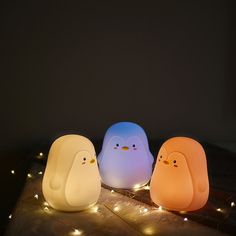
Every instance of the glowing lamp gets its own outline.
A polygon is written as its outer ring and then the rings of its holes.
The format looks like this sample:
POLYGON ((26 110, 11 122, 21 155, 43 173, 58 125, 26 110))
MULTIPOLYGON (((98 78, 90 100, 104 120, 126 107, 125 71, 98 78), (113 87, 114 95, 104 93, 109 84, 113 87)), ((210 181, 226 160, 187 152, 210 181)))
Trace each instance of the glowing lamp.
POLYGON ((206 156, 203 147, 196 141, 192 139, 184 137, 175 137, 166 141, 159 150, 156 163, 150 185, 150 196, 154 203, 170 210, 183 211, 193 211, 201 208, 207 203, 209 192, 209 186, 207 166, 206 156))
POLYGON ((76 135, 66 135, 57 139, 52 145, 49 152, 47 164, 43 179, 42 188, 44 197, 50 206, 58 210, 67 211, 76 211, 85 209, 93 205, 97 202, 101 189, 100 177, 97 164, 95 150, 93 145, 90 140, 82 136, 76 135))
POLYGON ((149 182, 151 176, 152 170, 153 157, 149 149, 147 137, 143 129, 138 125, 134 123, 128 122, 120 122, 111 126, 107 131, 105 135, 103 143, 102 150, 98 157, 99 166, 101 178, 103 183, 111 187, 128 189, 142 186, 149 182))

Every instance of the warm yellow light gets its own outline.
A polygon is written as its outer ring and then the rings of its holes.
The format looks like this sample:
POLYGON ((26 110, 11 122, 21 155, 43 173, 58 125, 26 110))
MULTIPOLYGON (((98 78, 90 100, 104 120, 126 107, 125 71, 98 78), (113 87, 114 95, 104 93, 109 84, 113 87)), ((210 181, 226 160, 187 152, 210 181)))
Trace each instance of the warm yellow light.
POLYGON ((182 214, 186 214, 188 212, 186 211, 181 211, 178 213, 182 214))
POLYGON ((72 233, 69 235, 82 235, 83 232, 82 231, 78 229, 74 229, 72 233))
POLYGON ((111 190, 111 193, 114 193, 114 190, 111 190))
POLYGON ((10 214, 8 218, 11 219, 12 218, 12 214, 10 214))
POLYGON ((154 234, 154 229, 151 227, 146 227, 145 229, 144 227, 143 233, 146 235, 150 235, 154 234))
POLYGON ((49 212, 49 208, 48 207, 44 207, 44 211, 47 212, 49 212))
POLYGON ((43 204, 45 206, 49 206, 48 202, 44 201, 43 204))
POLYGON ((91 212, 96 213, 98 212, 98 206, 95 206, 91 208, 91 212))
POLYGON ((38 174, 41 175, 44 173, 41 171, 39 171, 38 174))
POLYGON ((185 216, 184 221, 188 221, 188 217, 187 219, 185 216))
POLYGON ((27 176, 28 178, 32 178, 32 174, 28 173, 27 176))
POLYGON ((114 211, 118 212, 120 208, 117 206, 113 208, 114 210, 114 211))
POLYGON ((235 206, 235 202, 231 202, 231 207, 234 207, 235 206))
POLYGON ((158 209, 160 211, 162 211, 162 206, 159 206, 158 209))
POLYGON ((42 158, 43 154, 42 151, 41 153, 40 151, 39 156, 41 156, 42 158))
POLYGON ((39 197, 37 193, 36 195, 35 193, 34 198, 38 199, 39 197))
POLYGON ((150 186, 148 185, 147 185, 142 188, 145 190, 150 190, 150 186))
POLYGON ((83 136, 77 135, 66 135, 57 139, 51 146, 47 162, 46 171, 44 172, 42 188, 44 197, 50 206, 58 210, 67 211, 76 211, 83 210, 92 206, 97 202, 101 189, 101 184, 99 172, 95 156, 95 150, 91 141, 83 136))
POLYGON ((14 170, 13 170, 11 170, 11 174, 13 174, 14 176, 15 172, 14 170))
POLYGON ((222 209, 221 208, 217 208, 216 211, 221 212, 222 212, 222 209))

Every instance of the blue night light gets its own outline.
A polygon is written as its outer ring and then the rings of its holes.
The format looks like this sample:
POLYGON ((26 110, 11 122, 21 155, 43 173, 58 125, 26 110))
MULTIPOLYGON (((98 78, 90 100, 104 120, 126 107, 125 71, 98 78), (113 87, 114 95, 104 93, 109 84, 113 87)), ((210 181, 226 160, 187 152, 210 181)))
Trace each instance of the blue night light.
POLYGON ((147 137, 144 130, 138 125, 134 123, 130 122, 120 122, 111 126, 107 131, 104 138, 102 150, 98 157, 98 161, 99 165, 101 178, 103 183, 111 187, 128 189, 133 188, 138 188, 144 185, 149 182, 152 173, 152 169, 153 157, 150 151, 147 137))

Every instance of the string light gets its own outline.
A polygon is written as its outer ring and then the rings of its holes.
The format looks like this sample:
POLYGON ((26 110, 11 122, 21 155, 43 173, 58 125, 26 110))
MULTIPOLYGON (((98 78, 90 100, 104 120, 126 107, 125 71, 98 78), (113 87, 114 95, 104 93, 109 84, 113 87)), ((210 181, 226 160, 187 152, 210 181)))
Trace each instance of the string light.
POLYGON ((147 185, 142 188, 145 190, 150 190, 150 186, 148 185, 147 185))
POLYGON ((112 188, 111 193, 114 193, 114 190, 112 188))
POLYGON ((184 221, 188 221, 188 217, 187 219, 185 216, 184 221))
POLYGON ((95 206, 91 208, 91 212, 96 213, 98 212, 98 206, 95 206))
POLYGON ((11 170, 11 174, 15 175, 13 174, 15 174, 15 170, 11 170))
POLYGON ((235 202, 231 202, 231 207, 234 207, 235 206, 235 202))
POLYGON ((39 197, 37 193, 36 195, 35 193, 34 198, 38 199, 39 197))
POLYGON ((49 206, 48 202, 44 201, 43 204, 45 206, 49 206))
POLYGON ((140 210, 140 213, 147 213, 148 211, 148 209, 146 208, 142 209, 144 210, 140 210))
POLYGON ((39 156, 42 157, 43 155, 42 151, 41 153, 40 151, 39 156))
POLYGON ((11 214, 7 217, 10 219, 12 219, 12 214, 11 214))
POLYGON ((44 207, 44 211, 47 212, 49 212, 49 208, 48 207, 44 207))
POLYGON ((82 235, 83 232, 82 231, 78 229, 74 229, 72 233, 70 234, 73 235, 82 235))
POLYGON ((28 173, 27 176, 28 178, 32 178, 32 174, 28 173))
POLYGON ((147 235, 152 235, 154 232, 153 228, 149 227, 145 227, 147 228, 144 228, 143 233, 147 235))
POLYGON ((118 210, 119 212, 119 207, 117 206, 112 209, 117 212, 118 210))
POLYGON ((39 171, 38 174, 41 175, 44 173, 41 171, 39 171))
POLYGON ((163 210, 161 205, 160 207, 159 205, 158 210, 161 211, 163 210))
POLYGON ((221 208, 217 208, 216 211, 221 212, 222 212, 222 209, 221 208))

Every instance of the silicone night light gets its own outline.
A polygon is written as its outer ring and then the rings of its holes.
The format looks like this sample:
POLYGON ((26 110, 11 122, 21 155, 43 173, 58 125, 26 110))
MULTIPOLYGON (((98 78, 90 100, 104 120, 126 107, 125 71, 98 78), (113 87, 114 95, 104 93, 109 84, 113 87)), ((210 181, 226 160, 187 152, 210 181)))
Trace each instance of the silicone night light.
POLYGON ((101 189, 100 177, 97 164, 95 150, 93 145, 90 140, 82 136, 76 135, 66 135, 57 139, 51 146, 42 185, 43 194, 49 205, 58 210, 67 211, 76 211, 85 209, 93 205, 97 202, 101 189))
POLYGON ((106 133, 104 138, 102 150, 98 157, 101 178, 103 183, 109 186, 116 188, 122 188, 126 189, 140 187, 146 184, 150 179, 152 171, 153 156, 150 152, 147 137, 143 129, 138 125, 134 123, 128 122, 121 122, 113 125, 108 129, 106 133))
POLYGON ((166 141, 162 146, 158 154, 154 171, 151 179, 150 188, 150 196, 154 203, 170 210, 183 211, 193 211, 201 208, 207 203, 209 192, 209 186, 207 166, 206 156, 203 147, 196 141, 192 139, 184 137, 175 137, 166 141))

